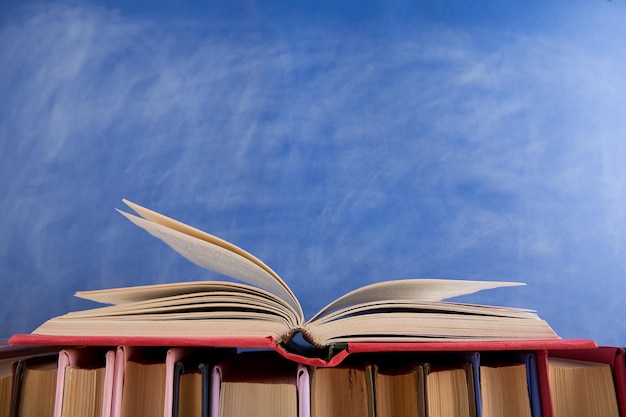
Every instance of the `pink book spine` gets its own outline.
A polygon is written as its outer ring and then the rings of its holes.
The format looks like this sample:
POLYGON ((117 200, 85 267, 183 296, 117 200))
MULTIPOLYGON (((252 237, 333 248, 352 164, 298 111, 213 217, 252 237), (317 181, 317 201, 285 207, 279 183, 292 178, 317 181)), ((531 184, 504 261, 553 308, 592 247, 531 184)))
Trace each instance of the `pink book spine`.
POLYGON ((64 391, 65 379, 65 371, 66 367, 71 365, 74 359, 71 354, 69 350, 63 350, 59 352, 57 372, 56 389, 55 396, 54 417, 61 417, 62 413, 64 391))
POLYGON ((116 354, 116 350, 109 350, 105 356, 105 370, 104 391, 103 396, 102 417, 111 417, 112 413, 112 404, 114 388, 115 368, 116 360, 115 362, 116 354))
POLYGON ((310 417, 310 380, 309 376, 308 369, 305 365, 299 364, 297 371, 297 386, 299 410, 299 417, 310 417))
POLYGON ((166 358, 166 375, 164 413, 164 417, 172 417, 174 398, 173 400, 175 366, 177 362, 183 359, 189 355, 189 349, 181 348, 172 348, 167 351, 166 358))
POLYGON ((211 373, 210 392, 210 404, 209 417, 219 417, 220 390, 222 378, 222 369, 219 365, 215 365, 211 373))

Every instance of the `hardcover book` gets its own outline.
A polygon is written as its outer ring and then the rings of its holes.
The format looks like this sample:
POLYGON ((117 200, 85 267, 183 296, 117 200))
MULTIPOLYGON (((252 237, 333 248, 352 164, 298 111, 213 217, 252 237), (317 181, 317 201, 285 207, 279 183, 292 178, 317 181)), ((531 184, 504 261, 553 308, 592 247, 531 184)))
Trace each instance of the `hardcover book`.
POLYGON ((121 213, 136 225, 163 241, 191 262, 234 279, 239 282, 221 281, 184 282, 78 292, 76 296, 109 305, 103 307, 69 313, 49 320, 32 333, 41 336, 68 336, 172 338, 254 339, 269 338, 286 345, 297 333, 314 346, 320 348, 344 343, 375 342, 434 342, 535 340, 552 341, 560 339, 549 325, 534 312, 526 309, 450 302, 446 299, 488 289, 521 285, 521 283, 438 279, 410 279, 385 281, 359 288, 333 301, 307 321, 299 301, 283 279, 262 261, 239 247, 219 238, 128 201, 123 201, 138 214, 121 213))

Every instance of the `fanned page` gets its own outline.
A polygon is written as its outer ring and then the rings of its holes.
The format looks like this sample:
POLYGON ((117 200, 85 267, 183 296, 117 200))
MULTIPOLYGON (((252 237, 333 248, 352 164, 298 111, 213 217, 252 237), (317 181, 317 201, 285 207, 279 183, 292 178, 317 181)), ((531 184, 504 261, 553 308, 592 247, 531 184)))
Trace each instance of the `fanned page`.
POLYGON ((122 319, 135 318, 142 314, 146 319, 190 319, 201 320, 213 318, 244 318, 285 322, 289 331, 301 325, 299 318, 286 302, 267 291, 243 284, 218 281, 203 281, 199 282, 190 282, 78 292, 76 295, 82 298, 114 305, 69 313, 61 317, 69 319, 105 317, 122 319))
MULTIPOLYGON (((77 292, 75 296, 85 299, 105 304, 110 304, 117 305, 136 302, 147 301, 180 295, 219 291, 228 291, 242 293, 264 294, 269 299, 278 298, 270 292, 260 289, 260 288, 238 283, 222 281, 192 281, 190 282, 181 282, 162 284, 154 284, 142 286, 136 286, 77 292)), ((281 298, 280 299, 286 307, 290 305, 286 301, 281 298)))
POLYGON ((167 244, 181 255, 197 265, 269 291, 284 300, 304 319, 301 307, 294 294, 279 276, 263 263, 252 255, 233 245, 214 236, 130 202, 123 200, 141 215, 148 218, 139 217, 121 211, 119 212, 135 224, 167 244))
POLYGON ((525 285, 521 283, 423 279, 404 280, 383 282, 363 287, 349 293, 330 304, 304 325, 303 331, 309 341, 317 346, 347 342, 440 341, 529 339, 540 340, 550 340, 559 338, 546 322, 540 319, 533 311, 525 309, 446 302, 442 300, 487 289, 525 285))
POLYGON ((337 310, 352 306, 391 300, 399 301, 440 301, 459 296, 471 294, 483 290, 504 287, 525 285, 524 283, 488 281, 474 281, 439 279, 407 279, 381 282, 356 289, 332 302, 313 317, 310 321, 314 321, 320 317, 337 310))

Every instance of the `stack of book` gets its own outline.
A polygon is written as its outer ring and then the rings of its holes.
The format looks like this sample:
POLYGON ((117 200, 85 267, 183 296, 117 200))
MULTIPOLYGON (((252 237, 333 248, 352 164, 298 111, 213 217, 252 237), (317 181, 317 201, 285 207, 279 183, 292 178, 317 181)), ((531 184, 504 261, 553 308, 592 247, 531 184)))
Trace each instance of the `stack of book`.
POLYGON ((196 346, 167 347, 126 345, 118 346, 47 347, 36 352, 31 344, 0 348, 0 416, 41 416, 122 417, 163 416, 167 417, 270 416, 364 416, 539 417, 578 416, 617 417, 626 415, 626 368, 623 348, 594 346, 593 342, 581 340, 519 342, 519 347, 488 342, 430 344, 426 346, 364 346, 338 360, 286 355, 279 350, 196 346))
POLYGON ((165 416, 485 416, 626 416, 626 368, 622 347, 599 347, 589 340, 563 340, 533 311, 517 308, 455 303, 448 298, 488 289, 521 284, 506 282, 424 279, 387 281, 359 288, 335 300, 309 320, 305 320, 299 301, 283 280, 263 262, 237 246, 138 205, 125 202, 140 215, 122 214, 193 262, 239 281, 202 281, 79 292, 78 296, 109 305, 89 310, 73 312, 48 320, 30 334, 15 334, 0 352, 0 416, 165 416))

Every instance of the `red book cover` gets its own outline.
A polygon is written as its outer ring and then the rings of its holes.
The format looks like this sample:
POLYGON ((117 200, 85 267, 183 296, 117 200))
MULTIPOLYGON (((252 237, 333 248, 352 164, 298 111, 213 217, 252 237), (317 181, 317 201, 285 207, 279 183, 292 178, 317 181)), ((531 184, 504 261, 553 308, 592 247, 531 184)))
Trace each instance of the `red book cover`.
POLYGON ((537 366, 537 372, 539 381, 540 397, 541 401, 542 417, 553 417, 553 410, 549 378, 548 355, 546 350, 536 352, 537 366))
POLYGON ((135 337, 91 336, 54 336, 27 334, 15 334, 8 342, 13 345, 51 345, 74 346, 130 346, 201 347, 258 348, 274 349, 283 356, 296 362, 314 366, 336 366, 344 360, 349 354, 378 352, 443 351, 529 351, 583 349, 596 348, 595 342, 588 340, 527 340, 448 342, 405 342, 375 343, 366 342, 352 343, 337 348, 326 357, 315 356, 291 350, 287 347, 277 343, 272 337, 246 338, 203 338, 135 337))
POLYGON ((551 396, 549 376, 548 357, 554 357, 610 364, 613 375, 619 412, 621 416, 626 416, 626 365, 624 349, 620 347, 604 347, 564 349, 558 348, 537 352, 537 363, 540 387, 543 417, 553 417, 553 408, 551 396))
POLYGON ((553 350, 548 353, 551 356, 562 358, 595 362, 609 364, 613 375, 619 411, 621 416, 626 416, 626 367, 625 352, 623 348, 619 347, 613 347, 604 346, 594 349, 553 350))

